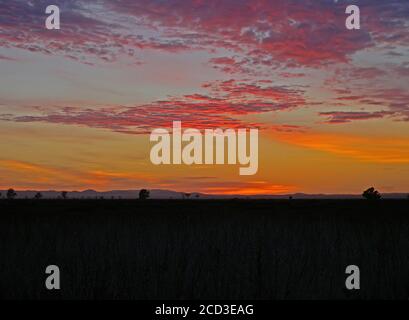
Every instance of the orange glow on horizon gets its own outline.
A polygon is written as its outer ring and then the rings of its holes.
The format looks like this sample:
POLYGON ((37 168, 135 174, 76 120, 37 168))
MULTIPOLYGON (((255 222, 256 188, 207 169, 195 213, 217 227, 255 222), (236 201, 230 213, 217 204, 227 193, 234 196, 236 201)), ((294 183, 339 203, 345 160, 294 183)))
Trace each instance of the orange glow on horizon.
POLYGON ((256 182, 252 182, 244 183, 241 185, 236 186, 216 187, 210 187, 204 188, 203 192, 209 194, 232 195, 260 195, 283 194, 293 192, 295 188, 292 186, 278 185, 272 184, 262 181, 258 181, 256 182))

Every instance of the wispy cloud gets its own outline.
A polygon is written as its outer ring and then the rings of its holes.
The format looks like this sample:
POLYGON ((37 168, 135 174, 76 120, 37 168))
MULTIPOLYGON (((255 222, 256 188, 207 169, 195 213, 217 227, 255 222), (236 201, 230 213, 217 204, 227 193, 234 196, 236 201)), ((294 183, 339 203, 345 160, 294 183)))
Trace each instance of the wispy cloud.
POLYGON ((250 181, 248 182, 212 182, 207 185, 202 185, 202 191, 209 194, 237 195, 252 195, 275 194, 283 194, 295 191, 295 186, 275 184, 265 181, 250 181))
POLYGON ((112 188, 136 188, 144 186, 148 186, 156 179, 143 173, 120 172, 73 168, 71 167, 59 167, 45 164, 41 164, 24 161, 7 159, 0 159, 0 173, 2 178, 0 180, 0 188, 5 189, 12 187, 20 189, 49 189, 57 186, 71 190, 80 190, 91 187, 97 190, 108 190, 112 188), (12 185, 5 185, 6 181, 12 181, 12 185))
POLYGON ((393 115, 394 113, 389 111, 367 112, 348 112, 337 111, 333 112, 320 112, 320 115, 329 118, 325 121, 326 123, 337 124, 346 123, 358 120, 362 120, 377 119, 384 118, 382 117, 393 115))
MULTIPOLYGON (((26 122, 44 122, 71 125, 81 125, 96 128, 102 128, 124 133, 148 133, 154 128, 167 127, 172 126, 172 121, 181 120, 186 127, 203 128, 234 128, 245 125, 241 117, 249 115, 296 108, 305 103, 301 95, 301 91, 278 86, 276 87, 246 83, 230 80, 221 82, 207 83, 203 86, 209 90, 209 95, 194 94, 171 98, 167 100, 157 101, 150 104, 127 107, 122 106, 96 109, 91 108, 87 109, 71 107, 61 108, 58 112, 53 109, 46 115, 1 115, 0 119, 5 121, 26 122)), ((245 122, 247 126, 262 127, 262 124, 245 122)))
POLYGON ((350 158, 361 161, 373 163, 392 164, 409 164, 409 139, 405 138, 398 139, 398 138, 365 137, 348 134, 321 133, 315 132, 304 132, 300 133, 294 132, 289 133, 281 132, 275 132, 270 135, 273 139, 294 145, 306 148, 329 153, 350 158))

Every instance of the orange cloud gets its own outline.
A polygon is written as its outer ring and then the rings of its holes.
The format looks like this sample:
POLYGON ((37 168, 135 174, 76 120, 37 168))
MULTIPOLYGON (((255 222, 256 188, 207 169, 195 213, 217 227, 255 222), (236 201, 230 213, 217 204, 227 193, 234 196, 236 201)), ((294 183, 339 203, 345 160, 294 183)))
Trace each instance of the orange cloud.
POLYGON ((118 188, 138 188, 153 179, 143 174, 137 173, 111 172, 99 170, 83 170, 68 168, 60 168, 30 163, 22 161, 4 159, 0 161, 0 175, 2 178, 0 181, 0 188, 7 188, 12 187, 21 189, 40 188, 55 189, 53 188, 76 189, 87 189, 92 188, 100 191, 118 188))
POLYGON ((265 181, 251 181, 253 182, 239 183, 233 183, 230 185, 218 185, 210 187, 205 187, 202 192, 210 194, 235 195, 254 195, 277 194, 281 194, 290 192, 295 190, 293 186, 273 184, 265 181))
POLYGON ((270 135, 273 139, 283 142, 307 148, 331 153, 356 159, 361 161, 365 161, 377 163, 398 163, 402 164, 409 163, 409 139, 401 138, 386 138, 356 136, 347 134, 335 133, 294 132, 290 133, 284 132, 271 132, 270 135))
POLYGON ((43 180, 46 180, 44 176, 55 175, 62 173, 57 170, 34 164, 26 162, 14 160, 0 160, 0 165, 2 168, 6 168, 12 171, 16 171, 22 173, 29 173, 42 176, 43 180))

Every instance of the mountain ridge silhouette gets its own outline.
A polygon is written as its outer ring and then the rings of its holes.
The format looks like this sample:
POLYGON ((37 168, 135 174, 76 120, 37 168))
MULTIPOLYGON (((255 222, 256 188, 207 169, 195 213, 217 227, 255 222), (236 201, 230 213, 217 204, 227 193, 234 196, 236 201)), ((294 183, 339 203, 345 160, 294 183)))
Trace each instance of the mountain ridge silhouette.
MULTIPOLYGON (((255 195, 237 194, 233 195, 213 194, 209 194, 197 192, 189 192, 190 196, 186 197, 186 193, 172 190, 162 189, 149 189, 150 193, 150 199, 194 199, 198 200, 203 199, 232 199, 236 198, 243 199, 288 199, 292 196, 292 199, 362 199, 362 194, 315 194, 301 193, 279 194, 265 194, 255 195)), ((138 199, 140 189, 115 190, 103 191, 98 191, 91 189, 87 189, 82 191, 72 191, 66 190, 68 199, 99 199, 102 197, 105 199, 138 199)), ((62 191, 54 190, 20 190, 16 189, 17 195, 16 199, 34 198, 35 194, 39 192, 41 193, 44 199, 55 199, 62 198, 62 191)), ((409 193, 405 193, 382 193, 382 199, 406 199, 409 193)), ((8 191, 6 190, 0 190, 3 199, 8 191)))

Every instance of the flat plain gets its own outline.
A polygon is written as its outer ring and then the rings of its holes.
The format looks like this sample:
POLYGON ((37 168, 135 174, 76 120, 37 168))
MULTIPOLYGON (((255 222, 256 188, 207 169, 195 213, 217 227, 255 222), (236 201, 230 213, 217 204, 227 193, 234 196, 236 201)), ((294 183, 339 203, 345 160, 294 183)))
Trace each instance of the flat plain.
POLYGON ((308 299, 398 299, 407 300, 409 296, 409 200, 404 200, 145 200, 0 200, 0 299, 260 299, 265 300, 308 299), (48 265, 58 265, 61 273, 61 290, 48 291, 45 287, 45 270, 48 265), (345 285, 347 265, 357 265, 360 269, 360 290, 346 290, 345 285))

